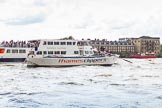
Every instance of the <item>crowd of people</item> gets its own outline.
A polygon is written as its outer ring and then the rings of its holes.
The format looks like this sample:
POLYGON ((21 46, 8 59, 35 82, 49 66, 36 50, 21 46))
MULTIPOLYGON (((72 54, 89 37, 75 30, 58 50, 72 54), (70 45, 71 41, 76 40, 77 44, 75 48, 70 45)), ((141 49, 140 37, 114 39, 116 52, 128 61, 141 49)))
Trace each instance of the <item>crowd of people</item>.
POLYGON ((19 47, 28 48, 33 47, 31 48, 35 47, 38 47, 39 46, 39 42, 37 41, 16 41, 10 40, 12 41, 4 41, 0 43, 0 46, 5 47, 19 47))

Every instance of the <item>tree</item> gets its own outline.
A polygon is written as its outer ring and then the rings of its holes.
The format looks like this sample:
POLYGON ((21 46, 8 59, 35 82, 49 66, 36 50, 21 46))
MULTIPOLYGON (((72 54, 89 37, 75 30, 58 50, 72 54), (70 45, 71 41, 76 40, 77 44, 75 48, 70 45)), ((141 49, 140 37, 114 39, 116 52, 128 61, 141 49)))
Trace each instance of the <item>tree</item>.
POLYGON ((120 54, 121 59, 122 58, 126 58, 129 57, 130 54, 128 52, 124 51, 123 50, 120 54))
POLYGON ((65 40, 74 40, 73 36, 68 36, 70 37, 65 37, 61 39, 65 40))
POLYGON ((73 36, 69 36, 68 39, 70 40, 74 40, 73 36))

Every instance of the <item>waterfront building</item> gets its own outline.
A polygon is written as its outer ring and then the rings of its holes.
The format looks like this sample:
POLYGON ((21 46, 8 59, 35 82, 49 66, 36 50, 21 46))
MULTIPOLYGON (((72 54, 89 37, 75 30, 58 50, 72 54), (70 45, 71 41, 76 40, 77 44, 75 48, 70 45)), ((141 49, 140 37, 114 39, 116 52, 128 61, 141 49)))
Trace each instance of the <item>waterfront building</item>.
POLYGON ((134 44, 130 42, 127 40, 112 41, 107 41, 106 39, 98 40, 100 39, 96 39, 94 40, 90 40, 90 44, 95 48, 97 48, 97 50, 102 51, 104 51, 117 54, 121 54, 122 52, 133 53, 135 52, 135 48, 134 44))
POLYGON ((160 52, 160 57, 162 57, 162 45, 160 45, 160 49, 161 47, 160 52))
POLYGON ((158 37, 153 37, 145 36, 141 36, 143 37, 135 38, 129 38, 128 40, 129 42, 134 44, 135 46, 135 52, 138 53, 143 54, 141 53, 147 54, 151 54, 152 53, 156 55, 156 56, 159 55, 160 55, 160 38, 158 37))

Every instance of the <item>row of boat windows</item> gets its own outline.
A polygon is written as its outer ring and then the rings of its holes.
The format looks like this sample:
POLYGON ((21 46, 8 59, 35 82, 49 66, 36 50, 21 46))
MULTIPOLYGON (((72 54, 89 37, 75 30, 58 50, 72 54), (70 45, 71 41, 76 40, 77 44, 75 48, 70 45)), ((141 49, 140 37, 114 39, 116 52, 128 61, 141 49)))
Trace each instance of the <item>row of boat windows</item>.
POLYGON ((26 50, 21 49, 17 50, 19 49, 11 49, 13 50, 7 49, 6 53, 26 53, 26 50))
POLYGON ((47 41, 49 42, 45 41, 44 41, 43 45, 75 45, 77 43, 75 42, 57 42, 47 41))
MULTIPOLYGON (((54 54, 58 54, 65 55, 66 53, 66 51, 39 51, 38 50, 37 55, 43 55, 41 54, 46 55, 48 53, 50 55, 54 54)), ((74 54, 79 54, 79 52, 78 51, 74 51, 74 54)))
MULTIPOLYGON (((43 55, 41 54, 45 55, 50 54, 48 55, 57 54, 65 55, 66 53, 66 51, 39 51, 38 50, 37 55, 43 55)), ((93 52, 91 51, 85 51, 84 53, 87 54, 93 54, 93 52)), ((74 54, 79 54, 79 51, 74 51, 74 54)), ((83 52, 84 51, 80 51, 81 54, 83 54, 83 52)))

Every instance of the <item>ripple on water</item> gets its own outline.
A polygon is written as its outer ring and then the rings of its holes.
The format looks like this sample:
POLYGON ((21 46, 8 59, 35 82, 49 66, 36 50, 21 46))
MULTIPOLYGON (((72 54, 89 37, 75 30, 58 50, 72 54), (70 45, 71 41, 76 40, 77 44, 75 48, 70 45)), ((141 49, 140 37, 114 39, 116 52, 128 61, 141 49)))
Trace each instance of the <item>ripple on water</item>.
POLYGON ((33 95, 31 96, 35 95, 42 94, 45 92, 34 92, 28 93, 24 92, 20 92, 18 93, 14 93, 14 95, 33 95))
POLYGON ((11 100, 10 98, 8 102, 11 104, 12 103, 14 105, 23 107, 27 108, 31 107, 32 108, 37 108, 41 106, 41 107, 46 106, 49 104, 45 104, 38 101, 36 101, 32 99, 16 98, 11 98, 11 100))
POLYGON ((131 90, 125 91, 130 94, 140 95, 143 96, 141 95, 145 96, 143 95, 149 95, 151 93, 149 91, 141 90, 137 90, 133 89, 135 90, 131 90))
POLYGON ((67 107, 65 108, 100 108, 101 106, 94 104, 87 104, 79 102, 71 102, 65 106, 67 107))
POLYGON ((140 77, 147 77, 151 78, 152 77, 157 78, 155 77, 160 77, 160 76, 148 75, 143 75, 140 77))
POLYGON ((133 105, 127 104, 121 104, 119 105, 115 105, 112 107, 110 108, 139 108, 139 105, 137 104, 133 105))
POLYGON ((162 95, 161 95, 155 98, 162 100, 162 95))
POLYGON ((125 86, 125 84, 123 84, 113 83, 108 85, 117 86, 125 86))
POLYGON ((111 77, 113 75, 111 74, 98 74, 100 75, 95 75, 95 77, 111 77))
POLYGON ((5 93, 0 93, 0 96, 4 96, 12 94, 11 92, 3 92, 5 93))
POLYGON ((77 85, 81 86, 85 84, 83 84, 74 82, 62 82, 58 84, 61 85, 77 85))

